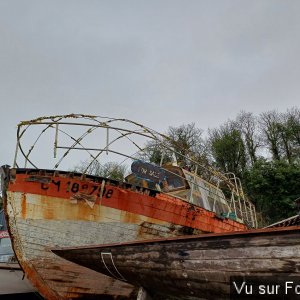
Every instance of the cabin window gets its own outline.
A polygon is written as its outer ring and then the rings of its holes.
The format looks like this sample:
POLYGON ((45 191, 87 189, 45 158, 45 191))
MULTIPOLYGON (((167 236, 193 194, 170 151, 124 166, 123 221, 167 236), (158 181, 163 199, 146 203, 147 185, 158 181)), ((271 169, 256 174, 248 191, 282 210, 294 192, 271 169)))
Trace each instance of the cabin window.
POLYGON ((184 171, 186 177, 189 182, 191 189, 193 195, 192 196, 191 202, 204 208, 208 210, 216 212, 218 214, 227 213, 231 211, 227 203, 224 195, 222 191, 218 188, 210 184, 201 178, 189 172, 184 171))
POLYGON ((166 179, 168 186, 169 189, 171 190, 176 189, 185 188, 185 179, 181 177, 184 175, 177 169, 170 169, 170 172, 166 171, 167 174, 166 179), (170 173, 171 172, 173 173, 170 173), (173 174, 174 173, 176 174, 173 174))

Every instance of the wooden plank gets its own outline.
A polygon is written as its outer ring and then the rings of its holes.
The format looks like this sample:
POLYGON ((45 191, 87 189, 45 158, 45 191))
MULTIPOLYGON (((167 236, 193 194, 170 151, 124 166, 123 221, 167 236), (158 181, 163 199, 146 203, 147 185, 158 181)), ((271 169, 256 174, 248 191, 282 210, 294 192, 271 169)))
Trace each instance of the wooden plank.
POLYGON ((129 243, 101 246, 58 249, 52 250, 59 255, 76 263, 110 276, 121 277, 131 283, 142 286, 153 294, 157 294, 174 297, 193 297, 190 299, 198 299, 202 297, 210 299, 229 297, 230 285, 230 277, 234 275, 245 276, 264 276, 268 275, 285 276, 295 276, 300 279, 300 234, 299 227, 290 229, 274 230, 259 230, 249 233, 214 235, 203 237, 190 237, 151 241, 129 243))

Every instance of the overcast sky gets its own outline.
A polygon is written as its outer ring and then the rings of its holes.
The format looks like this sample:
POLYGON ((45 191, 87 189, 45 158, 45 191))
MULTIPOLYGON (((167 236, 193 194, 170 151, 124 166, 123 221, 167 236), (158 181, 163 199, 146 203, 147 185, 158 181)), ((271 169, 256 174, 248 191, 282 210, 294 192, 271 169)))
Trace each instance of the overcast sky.
POLYGON ((11 164, 15 148, 16 124, 20 121, 47 115, 74 113, 84 113, 132 119, 164 133, 168 127, 194 122, 201 129, 218 126, 229 118, 234 118, 240 110, 257 113, 273 109, 283 111, 293 106, 299 106, 300 80, 300 1, 253 0, 249 1, 209 0, 153 0, 149 1, 53 0, 46 1, 38 0, 0 0, 0 99, 1 103, 0 134, 1 139, 0 164, 11 164))

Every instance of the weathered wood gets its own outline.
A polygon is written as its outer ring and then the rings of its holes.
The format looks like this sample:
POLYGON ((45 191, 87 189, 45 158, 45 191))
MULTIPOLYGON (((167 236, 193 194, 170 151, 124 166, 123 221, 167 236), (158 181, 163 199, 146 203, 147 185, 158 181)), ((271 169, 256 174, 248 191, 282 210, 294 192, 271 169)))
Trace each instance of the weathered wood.
POLYGON ((151 297, 143 287, 141 287, 138 292, 137 299, 138 300, 152 300, 152 298, 151 297))
POLYGON ((294 275, 300 282, 300 227, 292 227, 290 228, 269 229, 230 234, 219 234, 207 236, 195 236, 152 241, 97 246, 60 249, 54 249, 53 252, 66 259, 112 277, 120 279, 138 286, 143 286, 153 297, 170 297, 174 299, 229 299, 230 276, 279 276, 288 278, 294 275))

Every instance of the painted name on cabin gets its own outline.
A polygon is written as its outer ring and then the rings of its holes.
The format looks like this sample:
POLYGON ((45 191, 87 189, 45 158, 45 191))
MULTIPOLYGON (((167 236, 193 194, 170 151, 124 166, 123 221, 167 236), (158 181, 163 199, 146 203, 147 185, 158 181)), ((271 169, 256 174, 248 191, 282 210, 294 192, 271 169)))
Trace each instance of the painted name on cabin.
POLYGON ((138 161, 134 161, 131 166, 131 171, 136 175, 141 178, 152 181, 157 183, 163 181, 165 178, 165 173, 163 169, 159 167, 146 162, 138 161))

